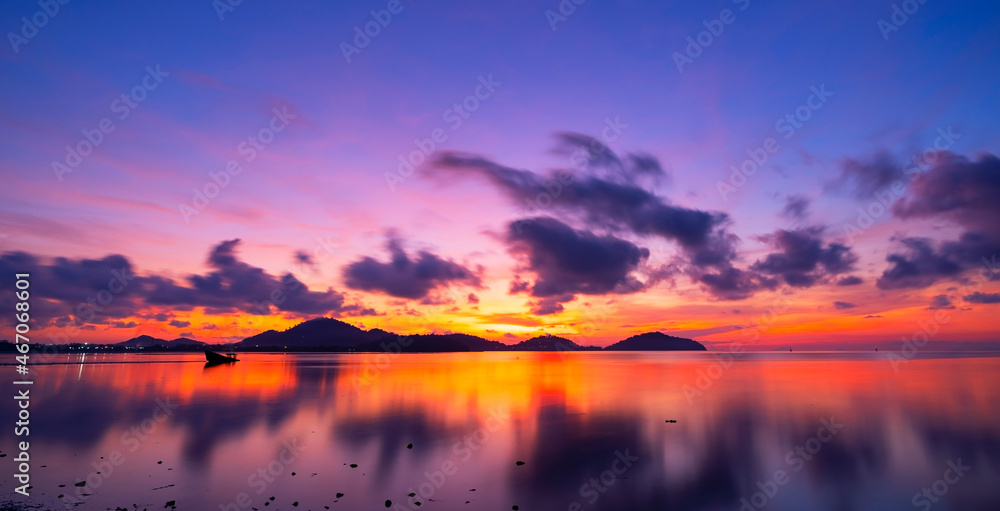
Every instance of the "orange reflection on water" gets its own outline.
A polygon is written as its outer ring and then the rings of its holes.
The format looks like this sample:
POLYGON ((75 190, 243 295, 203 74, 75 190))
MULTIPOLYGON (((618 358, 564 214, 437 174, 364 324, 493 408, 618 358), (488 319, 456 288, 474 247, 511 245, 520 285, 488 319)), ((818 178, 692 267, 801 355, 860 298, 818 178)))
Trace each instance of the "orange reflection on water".
POLYGON ((292 438, 309 447, 290 469, 308 477, 285 477, 272 487, 281 499, 299 498, 306 509, 329 505, 329 490, 348 488, 344 509, 372 509, 393 495, 400 499, 446 461, 461 464, 461 472, 435 495, 436 509, 466 509, 461 503, 476 497, 480 509, 497 500, 533 509, 564 509, 579 496, 580 485, 609 467, 617 451, 629 450, 641 460, 593 509, 739 509, 739 501, 778 469, 789 470, 786 453, 815 436, 825 419, 844 426, 795 480, 795 490, 768 509, 877 509, 884 498, 904 497, 902 508, 919 486, 938 478, 949 458, 974 459, 976 468, 955 491, 985 492, 992 467, 1000 467, 1000 416, 994 412, 1000 386, 1000 357, 913 359, 894 368, 885 354, 749 353, 731 357, 717 353, 533 353, 373 354, 244 354, 236 364, 206 368, 197 354, 88 356, 84 364, 59 364, 43 368, 36 385, 39 410, 70 420, 75 427, 36 433, 50 469, 39 473, 39 486, 55 491, 94 470, 90 462, 122 447, 121 434, 144 422, 160 398, 180 405, 128 461, 140 473, 110 480, 89 503, 109 507, 119 495, 149 491, 140 482, 149 477, 187 501, 224 503, 248 488, 247 475, 269 464, 292 438), (830 494, 851 496, 858 487, 880 488, 878 498, 830 504, 830 494), (454 448, 491 427, 467 459, 454 448))
MULTIPOLYGON (((88 381, 98 386, 115 390, 117 395, 126 394, 138 399, 144 395, 166 396, 182 403, 188 402, 195 396, 211 396, 217 398, 245 398, 267 400, 294 390, 299 383, 293 363, 279 355, 252 356, 237 363, 210 367, 197 360, 201 355, 174 355, 142 354, 129 356, 134 361, 141 359, 142 363, 111 363, 86 366, 88 381), (163 359, 163 363, 156 363, 158 358, 163 359), (182 360, 169 361, 183 356, 182 360)), ((72 373, 61 373, 60 385, 73 384, 72 373)), ((91 360, 97 362, 100 358, 91 356, 91 360)))

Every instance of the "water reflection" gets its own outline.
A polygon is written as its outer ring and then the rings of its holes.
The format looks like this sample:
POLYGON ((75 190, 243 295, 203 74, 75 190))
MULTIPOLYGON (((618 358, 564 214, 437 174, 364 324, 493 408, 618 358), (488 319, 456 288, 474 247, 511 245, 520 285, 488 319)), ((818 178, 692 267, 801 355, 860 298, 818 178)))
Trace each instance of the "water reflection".
MULTIPOLYGON (((240 363, 209 367, 192 355, 102 355, 82 363, 41 366, 32 389, 33 500, 53 506, 77 495, 86 509, 177 502, 180 509, 259 508, 273 495, 272 509, 319 509, 334 502, 348 509, 368 509, 390 500, 399 508, 446 509, 496 509, 689 509, 854 510, 911 508, 915 494, 933 485, 957 459, 972 468, 952 485, 933 508, 990 509, 1000 498, 993 482, 1000 467, 1000 416, 995 410, 1000 380, 1000 357, 928 358, 911 361, 899 373, 875 355, 751 354, 723 371, 708 371, 715 359, 705 354, 497 353, 489 354, 402 355, 389 359, 372 355, 243 355, 240 363), (97 478, 95 467, 114 450, 123 452, 124 464, 97 478), (304 451, 289 462, 275 463, 288 442, 300 442, 304 451), (164 402, 175 409, 162 422, 150 420, 164 402), (842 424, 831 433, 820 431, 829 423, 842 424), (89 478, 98 485, 72 486, 89 478)), ((2 445, 13 445, 12 431, 1 429, 2 445)), ((4 417, 15 416, 12 402, 0 404, 4 417)), ((0 486, 9 494, 13 483, 4 479, 0 486)))

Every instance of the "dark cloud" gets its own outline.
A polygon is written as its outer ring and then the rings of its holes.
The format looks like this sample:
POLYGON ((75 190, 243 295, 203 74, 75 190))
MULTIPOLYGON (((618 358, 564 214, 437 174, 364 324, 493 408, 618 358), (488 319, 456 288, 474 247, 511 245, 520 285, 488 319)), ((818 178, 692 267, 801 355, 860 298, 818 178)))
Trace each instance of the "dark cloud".
POLYGON ((864 319, 878 319, 883 317, 884 316, 878 315, 868 315, 863 318, 864 319))
MULTIPOLYGON (((573 216, 591 228, 627 232, 643 236, 657 236, 676 242, 693 265, 722 267, 734 258, 736 237, 725 231, 730 219, 725 213, 703 211, 674 205, 643 187, 644 177, 661 178, 666 175, 654 157, 632 155, 622 158, 606 148, 597 155, 593 155, 589 166, 574 172, 560 170, 545 176, 526 170, 513 169, 475 155, 447 152, 436 155, 433 172, 464 172, 481 174, 503 191, 518 205, 530 204, 529 213, 548 210, 573 216)), ((561 151, 589 150, 591 138, 576 134, 560 134, 561 151)))
POLYGON ((854 308, 856 307, 856 305, 852 303, 840 301, 835 301, 834 303, 834 307, 839 310, 854 308))
POLYGON ((742 300, 763 289, 775 289, 779 283, 777 279, 768 277, 752 271, 742 270, 734 267, 730 267, 711 273, 703 273, 695 276, 695 280, 703 284, 708 292, 718 299, 727 300, 742 300))
MULTIPOLYGON (((138 316, 148 320, 169 321, 170 315, 163 313, 149 314, 145 312, 150 306, 168 306, 175 310, 190 310, 195 307, 204 307, 208 313, 245 312, 255 314, 268 314, 274 309, 304 315, 333 313, 352 314, 372 311, 355 304, 346 305, 342 294, 329 290, 322 292, 310 290, 289 273, 280 278, 239 260, 235 252, 240 240, 227 240, 212 248, 207 263, 213 269, 206 274, 191 275, 180 281, 160 275, 137 275, 134 267, 124 255, 110 255, 100 259, 44 258, 22 252, 0 254, 0 271, 9 274, 31 272, 33 295, 47 298, 32 303, 35 318, 46 318, 48 324, 59 326, 101 324, 124 328, 135 326, 134 322, 122 322, 123 317, 138 316)), ((0 295, 0 305, 5 306, 13 296, 0 295)))
POLYGON ((863 283, 862 279, 856 276, 847 276, 838 280, 836 283, 839 286, 851 286, 858 285, 863 283))
POLYGON ((906 252, 890 254, 886 259, 890 264, 877 283, 881 289, 926 287, 943 278, 954 278, 965 272, 982 265, 985 259, 1000 252, 1000 201, 995 200, 1000 194, 1000 159, 993 155, 987 154, 973 160, 948 152, 938 152, 932 167, 926 172, 915 176, 910 187, 911 193, 894 204, 892 210, 895 216, 904 219, 944 219, 964 229, 957 239, 946 241, 935 245, 927 238, 909 238, 901 240, 906 252))
POLYGON ((470 293, 467 298, 467 303, 472 304, 478 304, 480 301, 479 297, 475 294, 474 293, 470 293))
MULTIPOLYGON (((824 244, 822 237, 823 229, 818 226, 791 231, 781 230, 758 238, 778 250, 757 261, 745 270, 729 265, 708 272, 690 271, 692 278, 703 285, 705 290, 717 298, 725 300, 743 300, 762 290, 774 290, 782 282, 795 287, 809 287, 830 281, 832 277, 852 270, 858 258, 848 247, 838 243, 824 244)), ((853 285, 855 277, 846 277, 847 285, 853 285)))
POLYGON ((526 292, 531 288, 532 284, 531 282, 523 280, 520 275, 515 275, 515 279, 511 282, 509 290, 509 294, 516 294, 526 292))
MULTIPOLYGON (((73 259, 62 257, 49 259, 24 252, 9 252, 0 255, 0 274, 11 276, 17 273, 31 274, 32 318, 38 321, 60 321, 62 326, 73 324, 79 326, 85 323, 103 324, 135 314, 141 306, 141 285, 135 277, 135 269, 123 255, 109 255, 99 259, 73 259)), ((13 293, 0 293, 0 306, 5 310, 14 310, 15 297, 13 293)))
POLYGON ((377 311, 373 308, 360 306, 361 305, 353 305, 344 307, 343 314, 347 316, 385 316, 386 313, 377 311))
POLYGON ((536 315, 546 315, 557 314, 564 311, 563 303, 571 301, 576 298, 573 294, 560 295, 543 298, 536 301, 529 302, 529 306, 532 313, 536 315))
POLYGON ((346 305, 344 295, 329 289, 325 291, 311 291, 290 272, 279 277, 268 273, 264 270, 241 261, 235 252, 240 239, 223 241, 210 252, 207 263, 214 270, 204 275, 191 275, 186 278, 188 286, 183 286, 170 279, 154 276, 144 279, 147 290, 146 303, 178 308, 205 307, 211 313, 223 313, 235 311, 264 315, 272 313, 273 309, 303 315, 313 315, 331 313, 344 313, 359 310, 359 305, 346 305))
MULTIPOLYGON (((559 297, 562 302, 576 294, 602 294, 616 292, 623 285, 637 280, 632 274, 639 264, 649 257, 649 250, 614 236, 599 236, 587 231, 576 230, 557 220, 545 216, 520 222, 517 226, 510 224, 506 239, 509 248, 537 278, 530 288, 530 295, 542 298, 559 297)), ((629 287, 637 290, 643 287, 639 285, 629 287)), ((541 307, 546 311, 552 307, 541 307)))
POLYGON ((955 309, 955 307, 952 303, 950 299, 945 295, 941 294, 942 295, 937 295, 932 298, 931 303, 928 309, 932 310, 945 309, 955 309))
POLYGON ((293 254, 293 258, 294 262, 300 265, 311 268, 316 266, 315 260, 311 254, 302 250, 298 250, 293 254))
POLYGON ((752 265, 750 269, 763 274, 782 278, 787 284, 796 287, 809 287, 823 281, 826 277, 851 271, 858 258, 847 246, 837 243, 823 244, 822 236, 823 228, 813 227, 791 231, 779 230, 771 234, 759 238, 779 250, 752 265))
POLYGON ((905 238, 899 241, 906 249, 906 253, 892 253, 886 259, 890 265, 877 280, 876 284, 879 289, 925 288, 942 278, 956 276, 962 272, 962 267, 946 255, 937 253, 933 248, 931 240, 924 238, 905 238))
POLYGON ((1000 293, 986 293, 976 292, 972 294, 964 296, 963 300, 968 303, 985 304, 995 304, 1000 303, 1000 293))
POLYGON ((924 218, 944 216, 972 232, 979 232, 995 241, 1000 235, 1000 203, 997 199, 1000 195, 1000 158, 988 154, 975 161, 947 152, 938 153, 935 164, 930 170, 917 176, 912 183, 910 196, 893 205, 893 213, 900 218, 924 218))
POLYGON ((876 192, 891 186, 893 182, 904 179, 904 168, 889 152, 882 150, 867 160, 847 159, 841 162, 840 167, 841 172, 837 179, 827 184, 827 190, 839 189, 848 191, 860 199, 871 199, 876 192))
MULTIPOLYGON (((539 212, 596 232, 637 237, 654 236, 674 242, 680 250, 679 256, 671 259, 669 278, 678 273, 686 274, 716 298, 732 300, 744 299, 763 289, 773 289, 782 281, 800 288, 828 282, 829 277, 850 271, 857 259, 847 246, 836 243, 824 245, 820 237, 821 229, 779 232, 766 238, 782 251, 749 268, 736 268, 738 237, 727 231, 731 220, 725 213, 699 210, 676 205, 651 191, 652 185, 669 177, 656 158, 646 155, 618 155, 594 138, 574 133, 559 133, 556 153, 583 157, 587 165, 572 171, 558 170, 544 174, 504 166, 482 156, 453 152, 437 153, 428 171, 435 175, 450 173, 476 174, 487 179, 519 206, 528 205, 528 217, 511 223, 511 241, 530 228, 538 229, 539 212)), ((540 273, 538 282, 531 283, 518 279, 511 283, 511 293, 530 291, 535 296, 550 296, 567 293, 597 294, 607 287, 607 278, 597 285, 585 278, 582 285, 569 284, 566 278, 545 279, 540 273)), ((613 273, 624 281, 626 293, 644 288, 647 284, 629 276, 632 269, 618 266, 613 273)), ((788 213, 801 218, 807 214, 809 200, 800 196, 789 197, 788 213)), ((544 275, 556 274, 555 264, 545 265, 544 275)), ((616 237, 618 241, 635 245, 616 237)))
POLYGON ((191 325, 191 323, 187 321, 173 320, 169 321, 169 325, 178 328, 185 328, 191 325))
POLYGON ((420 299, 419 303, 422 305, 430 305, 434 306, 445 305, 452 305, 456 303, 454 299, 450 295, 434 292, 429 292, 427 295, 420 299))
POLYGON ((787 218, 795 220, 804 220, 808 217, 809 211, 810 201, 807 197, 800 195, 791 195, 786 198, 786 203, 780 215, 787 218))
POLYGON ((658 159, 651 155, 640 153, 631 153, 621 157, 615 153, 602 141, 593 137, 573 132, 558 132, 555 136, 557 141, 554 153, 569 157, 572 168, 576 170, 584 170, 591 174, 608 180, 640 185, 644 183, 656 185, 669 180, 670 176, 662 167, 658 159))
POLYGON ((479 275, 481 268, 475 272, 450 260, 443 259, 427 251, 419 251, 414 259, 403 250, 401 240, 391 233, 387 242, 387 248, 391 259, 387 262, 381 262, 367 256, 344 267, 343 274, 346 285, 354 289, 377 292, 401 298, 414 299, 425 298, 433 290, 455 284, 462 284, 479 288, 481 284, 479 275))

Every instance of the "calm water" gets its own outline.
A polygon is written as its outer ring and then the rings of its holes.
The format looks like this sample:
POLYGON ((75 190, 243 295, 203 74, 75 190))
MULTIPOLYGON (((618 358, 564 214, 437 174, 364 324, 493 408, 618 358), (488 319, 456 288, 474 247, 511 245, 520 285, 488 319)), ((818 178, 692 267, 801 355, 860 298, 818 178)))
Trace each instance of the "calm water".
MULTIPOLYGON (((179 509, 385 509, 387 499, 398 509, 553 510, 775 510, 1000 510, 1000 357, 923 357, 894 370, 882 354, 747 354, 724 370, 707 354, 508 353, 399 355, 387 360, 373 355, 244 355, 236 365, 204 368, 201 355, 88 355, 82 364, 77 354, 36 370, 31 413, 33 503, 56 509, 75 498, 74 509, 162 508, 173 499, 179 509)), ((0 469, 12 472, 13 427, 0 427, 0 469)), ((0 400, 1 417, 15 417, 13 399, 0 400)), ((14 478, 3 476, 0 491, 13 495, 14 478)))

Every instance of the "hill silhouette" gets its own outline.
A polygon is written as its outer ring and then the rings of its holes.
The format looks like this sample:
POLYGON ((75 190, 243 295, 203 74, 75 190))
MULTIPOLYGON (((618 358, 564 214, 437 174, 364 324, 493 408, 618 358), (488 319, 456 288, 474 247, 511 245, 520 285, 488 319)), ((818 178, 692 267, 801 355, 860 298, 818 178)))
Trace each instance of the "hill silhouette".
POLYGON ((660 332, 649 332, 633 336, 608 346, 604 349, 610 351, 679 351, 683 350, 698 351, 706 351, 706 348, 702 344, 690 339, 671 336, 660 332))
MULTIPOLYGON (((365 330, 336 319, 323 317, 307 320, 284 331, 269 330, 234 343, 237 349, 256 350, 275 349, 381 352, 388 351, 415 352, 515 351, 597 351, 603 348, 592 346, 584 346, 567 339, 550 335, 536 337, 511 345, 462 333, 401 335, 378 329, 365 330)), ((609 351, 704 351, 706 347, 694 340, 670 336, 659 332, 648 332, 617 342, 603 349, 609 351)))
POLYGON ((551 335, 533 337, 509 347, 510 351, 571 351, 594 350, 601 350, 601 347, 579 345, 571 340, 551 335))
POLYGON ((236 343, 236 347, 328 347, 351 348, 392 336, 394 335, 379 329, 366 331, 348 323, 331 318, 321 317, 304 321, 284 331, 269 330, 244 339, 236 343))
POLYGON ((157 347, 174 348, 182 346, 204 346, 208 343, 187 338, 179 338, 171 340, 166 340, 157 338, 147 335, 142 335, 131 339, 114 344, 114 346, 132 348, 146 348, 157 347))

